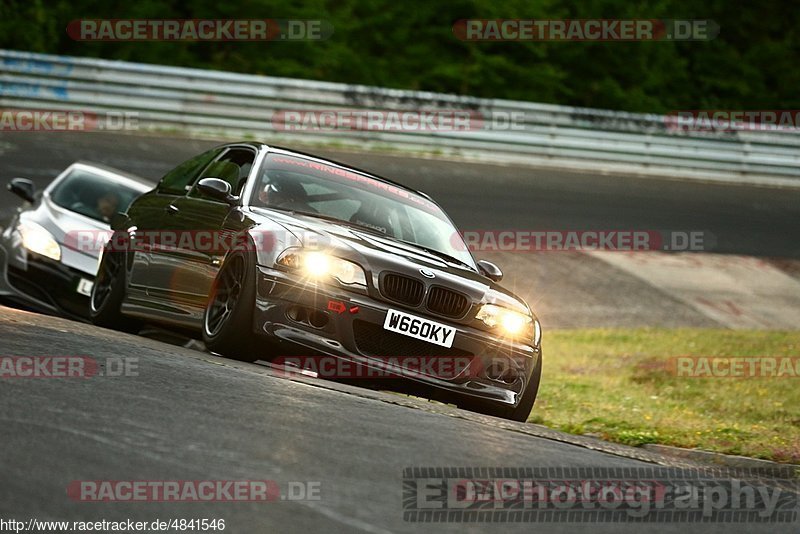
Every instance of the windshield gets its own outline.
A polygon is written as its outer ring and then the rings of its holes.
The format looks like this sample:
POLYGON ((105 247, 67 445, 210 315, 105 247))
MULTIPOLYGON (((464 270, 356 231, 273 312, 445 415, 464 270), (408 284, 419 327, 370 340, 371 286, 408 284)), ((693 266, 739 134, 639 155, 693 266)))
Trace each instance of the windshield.
POLYGON ((50 198, 52 202, 61 207, 101 222, 109 223, 112 217, 118 212, 125 212, 132 201, 141 194, 141 191, 99 175, 82 170, 74 170, 57 184, 50 193, 50 198))
POLYGON ((475 263, 457 230, 442 210, 434 203, 420 195, 377 179, 344 168, 286 155, 270 154, 262 165, 251 201, 252 205, 295 211, 338 220, 347 223, 454 258, 470 267, 475 268, 475 263))

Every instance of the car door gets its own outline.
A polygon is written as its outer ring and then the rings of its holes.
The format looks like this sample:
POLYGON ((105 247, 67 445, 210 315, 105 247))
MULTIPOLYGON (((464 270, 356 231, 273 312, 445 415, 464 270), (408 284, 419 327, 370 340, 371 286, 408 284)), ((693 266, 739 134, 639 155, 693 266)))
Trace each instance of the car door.
POLYGON ((164 249, 164 237, 175 231, 176 222, 174 216, 177 212, 176 202, 185 196, 192 187, 200 173, 222 152, 223 148, 214 148, 182 163, 165 175, 154 190, 142 196, 133 203, 128 211, 128 216, 135 228, 132 243, 133 260, 130 276, 130 287, 133 294, 143 294, 157 297, 165 295, 170 286, 173 269, 170 264, 171 259, 164 249))
POLYGON ((233 240, 245 227, 245 218, 238 206, 208 197, 198 190, 197 183, 204 178, 218 178, 230 183, 233 197, 240 194, 249 176, 256 157, 256 150, 246 146, 231 146, 219 155, 196 179, 194 185, 187 195, 174 202, 175 211, 171 219, 180 236, 177 246, 170 252, 170 298, 203 310, 221 261, 233 240))

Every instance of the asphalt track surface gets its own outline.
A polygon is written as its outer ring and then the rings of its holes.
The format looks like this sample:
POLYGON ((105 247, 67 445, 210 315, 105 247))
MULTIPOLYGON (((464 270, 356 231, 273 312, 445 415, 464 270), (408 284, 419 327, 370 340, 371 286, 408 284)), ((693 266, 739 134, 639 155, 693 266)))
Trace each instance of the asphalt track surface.
MULTIPOLYGON (((506 422, 400 396, 313 380, 293 382, 260 365, 240 363, 147 339, 53 318, 0 307, 0 337, 5 355, 69 354, 91 356, 108 375, 109 358, 125 358, 135 363, 127 375, 84 378, 13 378, 0 383, 2 458, 0 465, 0 518, 85 521, 147 521, 186 518, 225 519, 227 533, 286 532, 473 532, 490 531, 532 532, 640 532, 641 523, 418 523, 403 521, 403 469, 411 467, 501 467, 643 468, 649 465, 635 457, 664 462, 668 460, 617 446, 613 454, 523 433, 524 424, 506 422), (272 480, 286 497, 291 483, 317 483, 320 500, 204 503, 192 502, 79 502, 66 495, 70 482, 83 481, 272 480)), ((796 525, 739 524, 669 522, 646 526, 656 532, 790 532, 796 525)))
MULTIPOLYGON (((378 173, 428 193, 441 203, 460 229, 492 231, 511 230, 597 230, 705 231, 710 235, 711 252, 740 254, 761 257, 800 258, 800 188, 791 190, 748 186, 734 186, 686 181, 571 173, 529 168, 407 158, 402 156, 315 149, 314 152, 378 173)), ((79 159, 99 162, 156 180, 175 165, 219 142, 103 133, 0 132, 0 182, 15 176, 31 177, 38 186, 44 186, 66 166, 79 159)), ((0 197, 0 217, 16 204, 14 196, 3 193, 0 197)))
MULTIPOLYGON (((607 448, 553 433, 525 431, 530 425, 512 424, 394 395, 316 381, 286 380, 263 366, 239 363, 156 341, 0 307, 0 355, 85 355, 102 362, 107 358, 136 358, 136 374, 78 379, 11 379, 0 381, 0 518, 64 520, 210 518, 226 519, 226 532, 321 531, 341 532, 482 531, 641 532, 641 524, 555 523, 519 524, 451 523, 422 524, 403 521, 402 472, 407 467, 642 467, 653 461, 668 465, 670 460, 620 447, 607 448), (265 480, 274 480, 285 494, 291 481, 319 483, 320 500, 261 503, 78 503, 66 495, 69 483, 78 480, 265 480)), ((428 191, 443 204, 462 228, 627 228, 704 229, 718 236, 720 251, 752 255, 797 257, 798 192, 557 173, 549 171, 416 160, 391 156, 338 153, 338 158, 428 191)), ((32 134, 0 135, 0 175, 32 177, 40 187, 76 158, 96 161, 153 178, 214 142, 93 134, 32 134)), ((772 525, 668 522, 645 527, 658 532, 792 532, 798 525, 772 525)), ((4 193, 2 208, 14 205, 4 193)))

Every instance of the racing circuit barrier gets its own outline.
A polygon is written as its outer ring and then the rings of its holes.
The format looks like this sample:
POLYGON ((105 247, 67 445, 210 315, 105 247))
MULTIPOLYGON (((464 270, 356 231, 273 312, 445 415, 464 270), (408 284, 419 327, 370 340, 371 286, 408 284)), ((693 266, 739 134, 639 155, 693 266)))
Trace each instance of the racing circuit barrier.
POLYGON ((742 129, 676 127, 675 116, 632 113, 507 100, 487 99, 443 94, 125 62, 0 50, 0 109, 77 110, 106 118, 124 113, 135 119, 135 128, 119 128, 187 133, 204 137, 256 139, 277 144, 300 143, 416 152, 438 157, 454 157, 506 163, 658 176, 675 176, 737 182, 800 185, 800 137, 796 128, 785 131, 742 129), (464 128, 315 128, 305 123, 287 126, 286 117, 305 113, 317 118, 330 111, 348 114, 376 111, 384 117, 391 112, 465 112, 472 125, 464 128))

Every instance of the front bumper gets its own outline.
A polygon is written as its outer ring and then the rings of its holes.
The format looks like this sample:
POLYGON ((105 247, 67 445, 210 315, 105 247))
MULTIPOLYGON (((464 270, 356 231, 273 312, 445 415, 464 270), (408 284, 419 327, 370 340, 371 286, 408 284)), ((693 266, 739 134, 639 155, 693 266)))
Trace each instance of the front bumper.
POLYGON ((541 354, 539 348, 498 338, 487 332, 434 317, 429 319, 457 328, 451 349, 382 329, 388 308, 403 310, 396 305, 328 284, 310 284, 297 279, 290 273, 259 266, 253 331, 279 342, 279 356, 313 357, 322 355, 345 359, 365 367, 385 371, 388 364, 392 369, 392 376, 409 385, 415 385, 437 397, 452 401, 452 395, 481 399, 513 407, 517 406, 541 354))
POLYGON ((7 244, 0 244, 0 295, 20 304, 45 312, 82 320, 87 320, 89 316, 89 297, 78 293, 78 285, 82 279, 93 281, 94 275, 53 260, 15 248, 11 248, 7 244))

